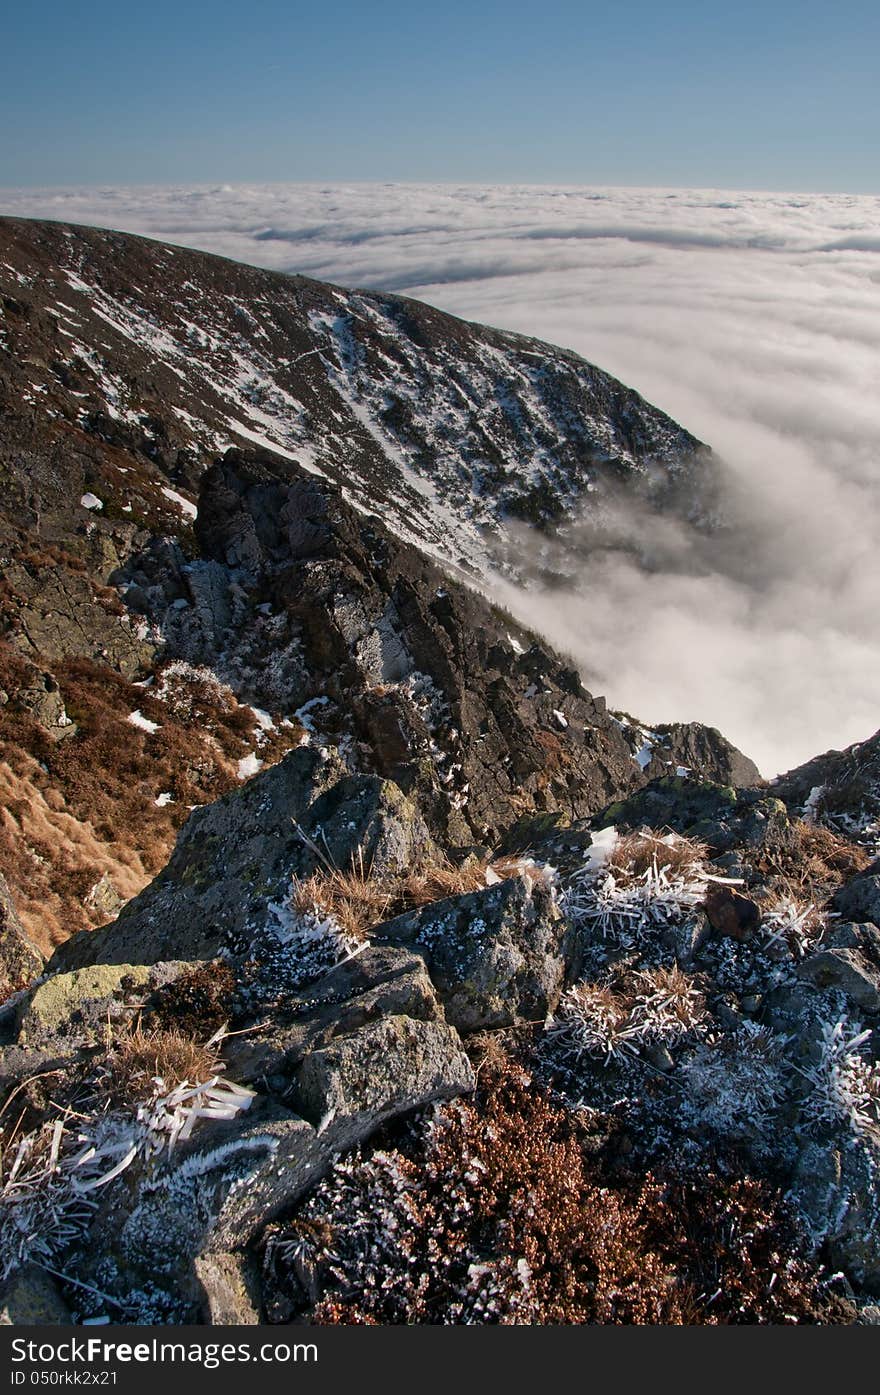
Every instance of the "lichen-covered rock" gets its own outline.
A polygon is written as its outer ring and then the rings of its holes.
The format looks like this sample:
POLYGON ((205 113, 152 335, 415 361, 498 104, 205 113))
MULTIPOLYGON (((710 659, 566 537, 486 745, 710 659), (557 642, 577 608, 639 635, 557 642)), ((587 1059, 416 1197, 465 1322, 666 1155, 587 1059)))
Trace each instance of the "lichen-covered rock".
POLYGON ((463 1032, 507 1026, 519 1020, 542 1021, 556 1007, 575 955, 575 935, 562 915, 551 890, 522 875, 467 895, 449 898, 390 921, 377 930, 377 937, 388 942, 407 944, 424 957, 451 1024, 463 1032))
POLYGON ((865 1012, 873 1014, 880 1012, 880 971, 856 948, 837 947, 824 949, 808 957, 798 968, 799 976, 808 980, 820 988, 834 988, 840 990, 853 1005, 865 1012))
POLYGON ((834 898, 834 909, 851 921, 867 921, 880 928, 880 861, 876 861, 862 874, 852 878, 844 885, 834 898))
POLYGON ((107 1011, 112 1001, 125 989, 132 990, 147 984, 150 977, 149 969, 141 965, 112 964, 93 966, 52 976, 34 990, 24 1004, 19 1021, 19 1041, 21 1045, 36 1046, 44 1045, 55 1037, 68 1034, 85 1035, 106 1023, 107 1011))
POLYGON ((880 1292, 880 1150, 875 1143, 854 1139, 837 1148, 819 1142, 808 1144, 800 1154, 792 1192, 793 1199, 804 1218, 816 1244, 826 1246, 832 1266, 842 1268, 858 1283, 874 1293, 880 1292))
POLYGON ((433 846, 425 824, 412 804, 392 782, 373 775, 341 778, 338 760, 313 748, 298 748, 279 763, 214 804, 195 811, 185 825, 167 867, 143 893, 127 904, 116 921, 98 931, 79 934, 60 948, 50 966, 64 969, 92 963, 152 963, 165 959, 207 959, 230 947, 244 954, 255 937, 278 929, 294 874, 306 875, 322 864, 312 848, 316 844, 343 869, 360 860, 377 875, 396 872, 418 860, 433 846))
POLYGON ((261 1322, 259 1273, 248 1255, 230 1252, 215 1252, 196 1257, 194 1266, 196 1277, 204 1292, 203 1320, 208 1324, 222 1326, 257 1325, 261 1322))
POLYGON ((307 1056, 296 1076, 299 1103, 323 1132, 332 1125, 336 1146, 350 1147, 367 1129, 371 1132, 386 1118, 404 1109, 418 1108, 434 1100, 450 1098, 474 1088, 473 1071, 456 1032, 443 1022, 421 1022, 405 1016, 390 1016, 370 1024, 307 1056))
POLYGON ((321 1049, 339 1037, 386 1016, 403 1016, 423 1022, 441 1021, 444 1015, 422 958, 403 947, 372 944, 363 951, 340 964, 299 994, 287 995, 282 1005, 275 1009, 259 1033, 231 1037, 224 1052, 234 1079, 247 1084, 260 1079, 282 1093, 289 1087, 291 1075, 309 1051, 321 1049))
POLYGON ((106 1038, 108 1024, 124 1024, 145 1001, 149 1001, 153 992, 169 984, 195 966, 189 962, 171 960, 150 965, 136 964, 100 964, 55 974, 41 981, 18 1005, 18 1044, 23 1047, 73 1051, 78 1044, 98 1043, 106 1038))

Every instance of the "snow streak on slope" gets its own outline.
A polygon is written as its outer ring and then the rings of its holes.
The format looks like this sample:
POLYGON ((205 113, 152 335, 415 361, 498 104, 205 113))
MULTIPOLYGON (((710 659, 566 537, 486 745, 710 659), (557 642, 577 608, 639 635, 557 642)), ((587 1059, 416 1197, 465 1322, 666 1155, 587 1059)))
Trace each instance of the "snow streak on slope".
MULTIPOLYGON (((34 267, 59 344, 54 368, 42 373, 35 355, 25 392, 51 392, 63 415, 92 430, 96 416, 137 429, 173 414, 177 431, 204 462, 231 444, 256 444, 338 483, 358 509, 379 513, 400 536, 476 576, 487 571, 487 536, 510 547, 508 520, 523 519, 552 529, 586 501, 599 516, 603 490, 625 484, 666 504, 685 482, 689 514, 707 463, 697 440, 630 390, 571 353, 516 336, 464 324, 422 305, 264 273, 106 234, 59 228, 48 265, 34 267), (73 366, 85 383, 71 391, 67 369, 73 366)), ((191 513, 193 505, 173 479, 162 485, 164 497, 191 513)), ((18 248, 29 269, 35 260, 18 248)))

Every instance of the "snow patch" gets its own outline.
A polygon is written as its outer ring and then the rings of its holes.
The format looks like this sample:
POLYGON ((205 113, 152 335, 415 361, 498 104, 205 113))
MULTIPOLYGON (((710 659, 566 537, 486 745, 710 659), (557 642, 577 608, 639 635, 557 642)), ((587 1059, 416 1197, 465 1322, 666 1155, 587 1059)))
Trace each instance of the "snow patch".
POLYGON ((128 723, 136 727, 149 733, 153 733, 159 729, 159 724, 145 717, 139 710, 135 710, 127 718, 128 723))

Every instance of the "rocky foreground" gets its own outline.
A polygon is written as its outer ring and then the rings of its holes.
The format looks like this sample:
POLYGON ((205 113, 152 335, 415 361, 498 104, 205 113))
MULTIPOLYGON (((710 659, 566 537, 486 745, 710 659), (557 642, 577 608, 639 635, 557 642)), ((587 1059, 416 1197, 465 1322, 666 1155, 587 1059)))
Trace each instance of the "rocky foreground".
POLYGON ((527 393, 516 375, 547 347, 478 330, 393 298, 370 299, 89 230, 5 223, 1 377, 2 567, 0 658, 0 971, 0 1269, 3 1321, 182 1323, 862 1323, 878 1320, 880 1268, 880 737, 819 758, 771 785, 719 733, 696 724, 651 728, 586 691, 571 664, 440 564, 435 497, 420 532, 397 505, 439 447, 415 407, 446 373, 498 372, 493 392, 510 430, 492 491, 472 473, 486 423, 448 418, 450 464, 430 475, 459 521, 446 560, 473 526, 505 530, 520 450, 549 478, 548 404, 565 400, 566 440, 544 529, 603 473, 678 481, 653 502, 669 509, 704 458, 692 438, 597 370, 549 350, 527 393), (288 372, 308 353, 312 418, 267 387, 246 431, 228 375, 248 344, 275 361, 287 334, 288 372), (378 450, 394 489, 371 508, 365 498, 378 450), (238 441, 216 438, 236 402, 238 441), (391 380, 400 383, 408 414, 385 400, 391 380), (175 290, 172 310, 161 310, 160 283, 175 290))
POLYGON ((871 820, 847 837, 763 787, 744 790, 683 777, 662 776, 590 821, 559 816, 522 822, 497 847, 450 851, 435 839, 416 802, 387 778, 343 774, 333 751, 305 747, 188 821, 166 871, 107 928, 77 935, 60 948, 35 986, 6 1004, 0 1073, 8 1096, 1 1240, 9 1317, 38 1310, 51 1322, 92 1315, 137 1322, 848 1322, 872 1320, 880 1281, 880 1075, 873 1031, 880 1017, 880 862, 870 860, 871 820))

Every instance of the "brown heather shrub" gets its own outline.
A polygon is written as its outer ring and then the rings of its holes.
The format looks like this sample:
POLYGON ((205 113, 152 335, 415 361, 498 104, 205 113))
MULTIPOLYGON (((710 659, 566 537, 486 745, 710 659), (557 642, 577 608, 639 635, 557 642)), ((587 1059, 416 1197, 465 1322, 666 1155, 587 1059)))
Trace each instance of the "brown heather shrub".
POLYGON ((690 1182, 621 1178, 594 1155, 574 1116, 555 1107, 520 1070, 509 1065, 502 1074, 486 1071, 487 1083, 472 1100, 444 1106, 393 1149, 341 1160, 286 1227, 271 1228, 266 1253, 268 1290, 279 1311, 302 1315, 308 1308, 307 1291, 318 1294, 311 1319, 320 1324, 500 1323, 505 1324, 706 1324, 839 1321, 820 1295, 816 1274, 797 1254, 797 1240, 769 1187, 748 1178, 732 1183, 712 1174, 690 1182))
POLYGON ((369 1164, 339 1192, 343 1204, 323 1213, 320 1187, 306 1210, 305 1220, 330 1225, 330 1246, 314 1241, 314 1231, 289 1228, 286 1239, 299 1238, 327 1287, 313 1314, 318 1323, 349 1322, 414 1323, 651 1323, 680 1321, 682 1311, 672 1272, 646 1243, 644 1215, 657 1189, 649 1181, 632 1202, 592 1181, 571 1117, 552 1107, 514 1071, 491 1085, 480 1105, 458 1102, 445 1108, 409 1155, 401 1151, 373 1157, 393 1195, 374 1197, 369 1164), (393 1243, 382 1242, 388 1199, 396 1213, 393 1243), (354 1226, 356 1213, 368 1222, 366 1245, 354 1226), (324 1268, 320 1256, 332 1252, 338 1259, 324 1268), (374 1202, 380 1203, 372 1227, 369 1223, 374 1202))
POLYGON ((803 1255, 802 1242, 778 1193, 765 1181, 750 1176, 730 1178, 711 1171, 694 1178, 668 1180, 663 1187, 662 1206, 649 1219, 648 1235, 668 1261, 689 1278, 691 1322, 722 1324, 767 1323, 780 1324, 852 1321, 852 1312, 821 1292, 817 1271, 803 1255))
POLYGON ((229 966, 219 961, 211 961, 196 966, 157 990, 149 1015, 150 1027, 198 1038, 208 1038, 232 1017, 235 977, 229 966))

